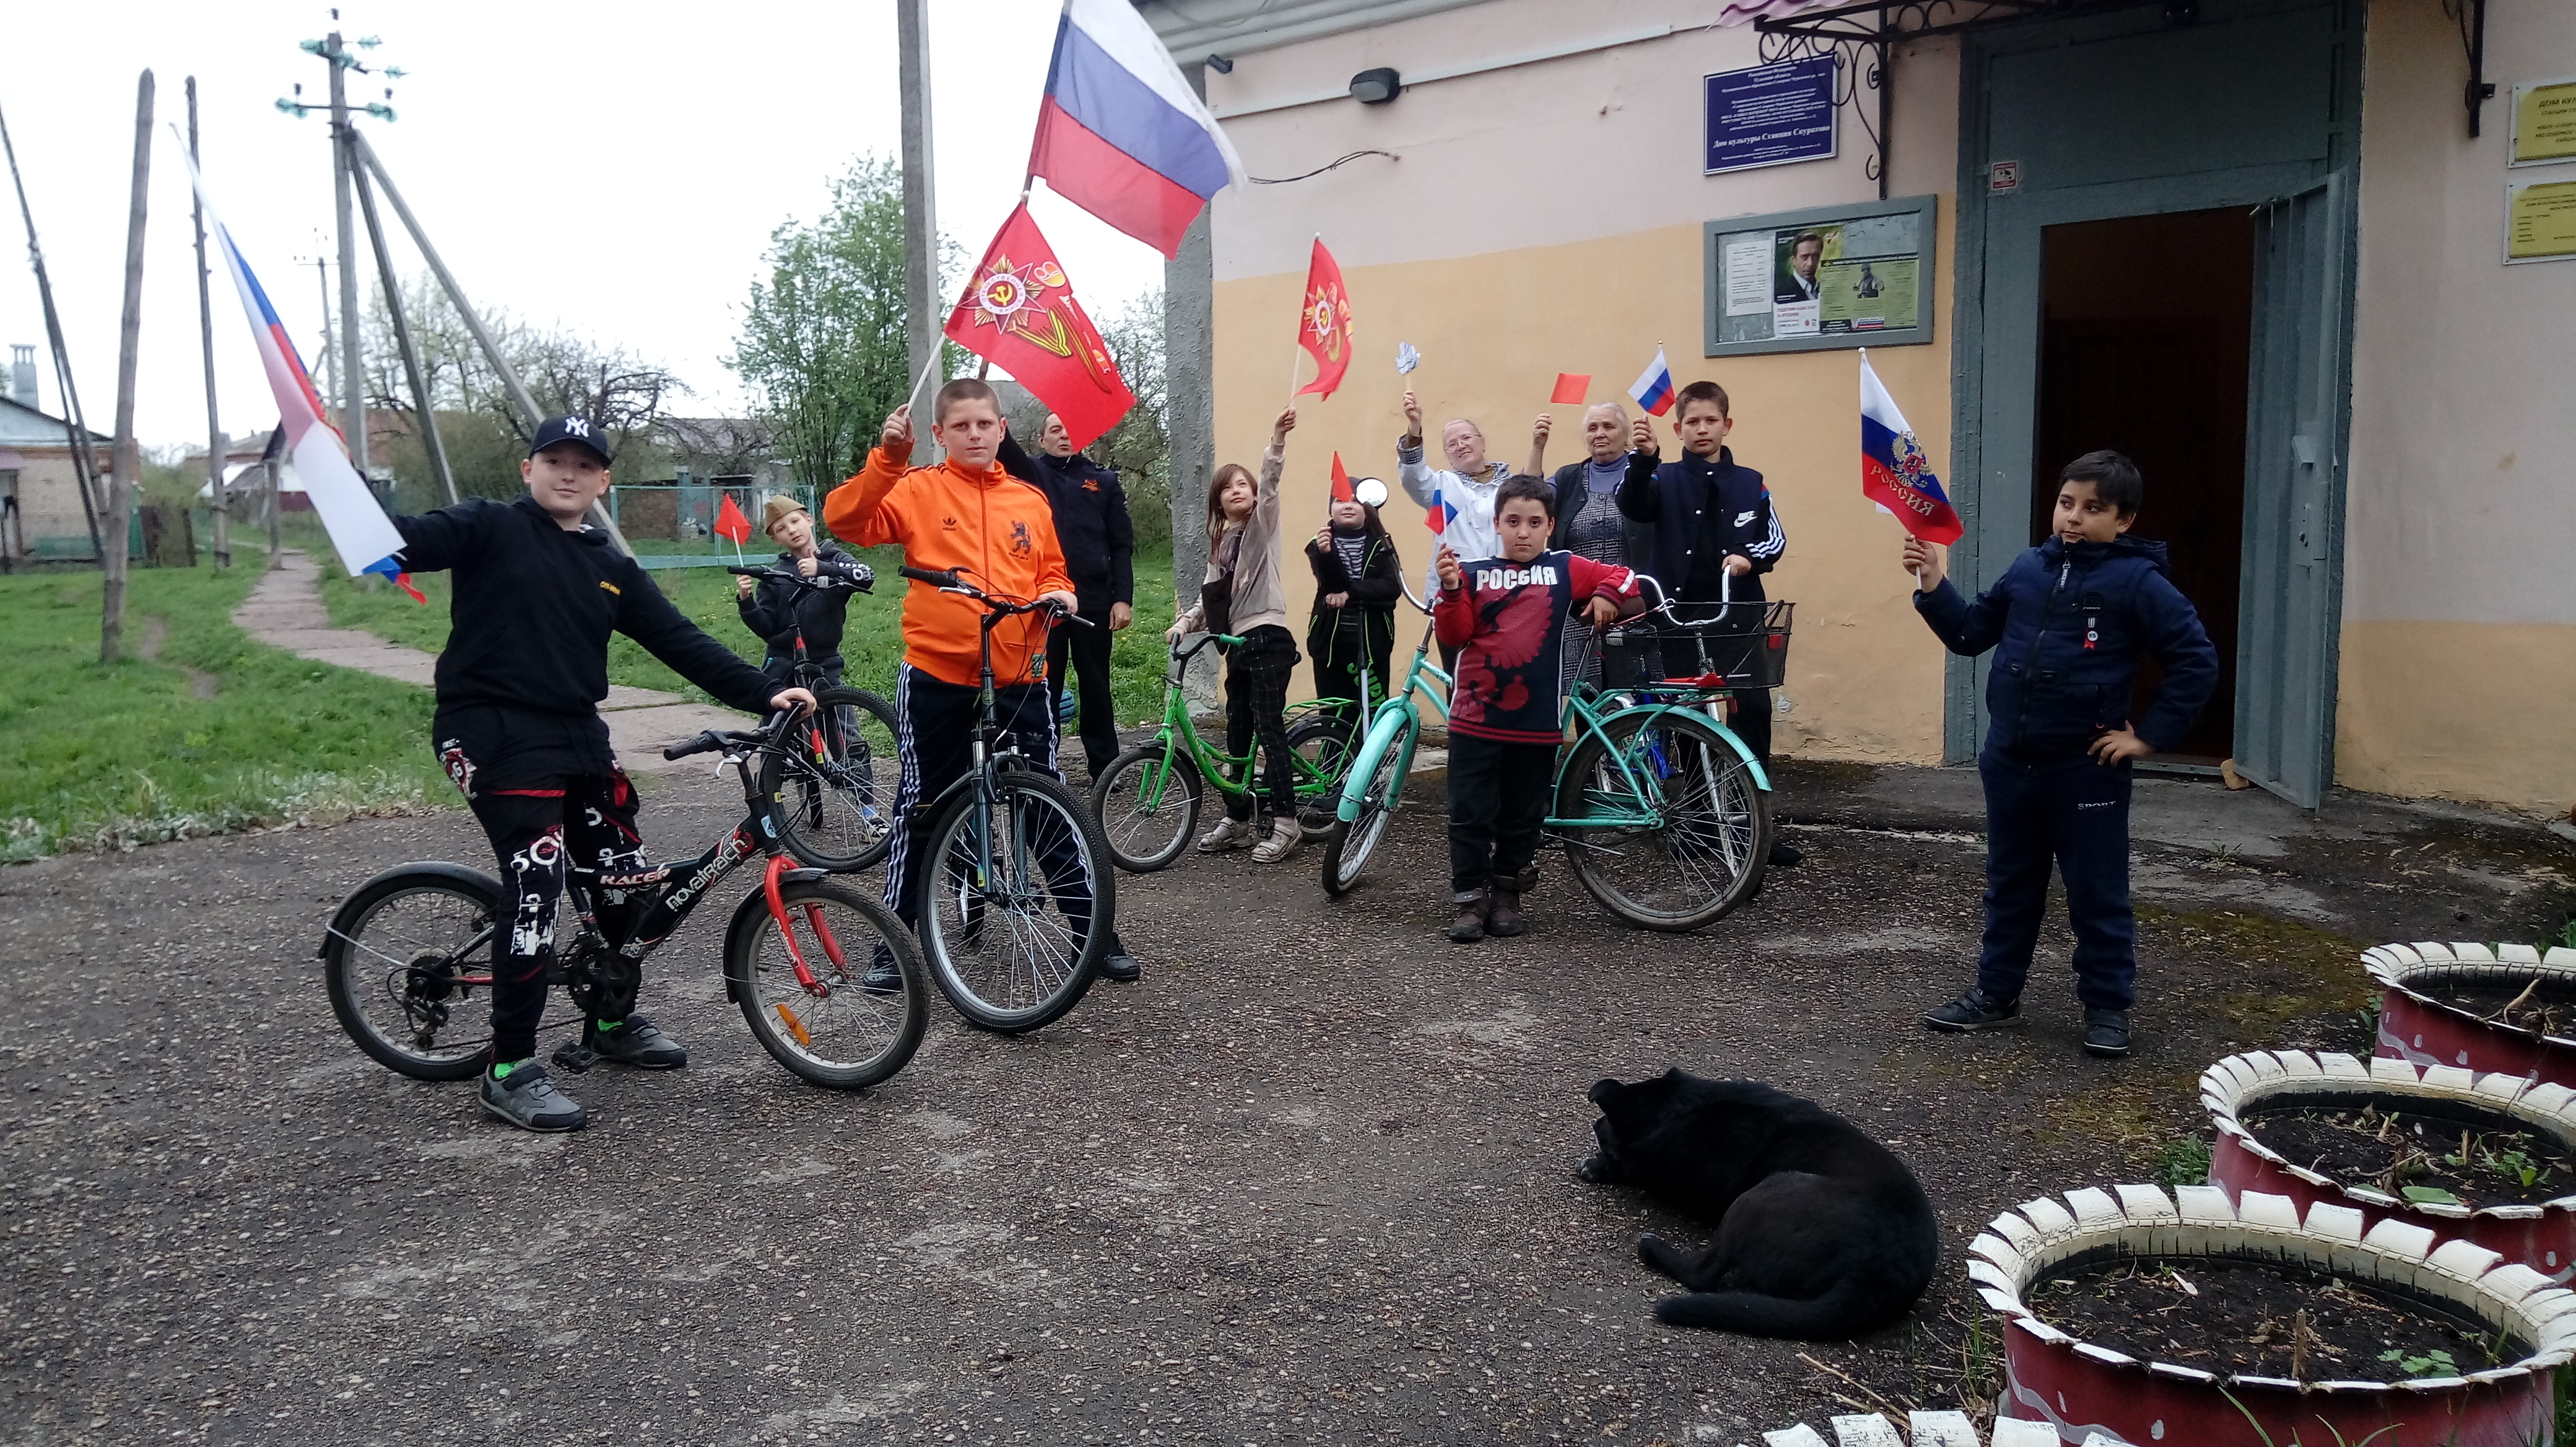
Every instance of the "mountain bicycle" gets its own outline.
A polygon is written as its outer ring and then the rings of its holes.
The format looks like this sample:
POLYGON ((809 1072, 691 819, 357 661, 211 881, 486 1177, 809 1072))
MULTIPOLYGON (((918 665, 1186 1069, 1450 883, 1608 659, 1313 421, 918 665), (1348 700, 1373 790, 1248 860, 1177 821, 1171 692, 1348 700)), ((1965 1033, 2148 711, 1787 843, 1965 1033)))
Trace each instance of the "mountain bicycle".
MULTIPOLYGON (((576 1027, 586 1017, 623 1018, 637 995, 643 959, 662 945, 722 878, 757 854, 768 856, 761 884, 735 906, 722 950, 724 988, 763 1048, 794 1075, 818 1086, 857 1090, 889 1079, 908 1063, 926 1030, 928 985, 919 950, 899 920, 870 894, 817 868, 796 868, 780 847, 772 801, 755 780, 768 772, 766 756, 805 748, 805 720, 781 712, 755 731, 708 731, 664 750, 666 759, 719 751, 743 779, 747 816, 701 855, 627 875, 575 867, 568 871, 564 899, 577 923, 574 938, 548 961, 547 985, 561 990, 569 1011, 550 1003, 540 1032, 576 1027), (628 890, 630 927, 624 940, 603 933, 598 910, 602 890, 628 890)), ((366 881, 335 910, 318 952, 333 1013, 364 1053, 399 1074, 422 1080, 466 1080, 485 1065, 491 1044, 489 1005, 497 942, 514 921, 503 883, 490 875, 452 862, 399 865, 366 881)), ((578 1074, 594 1063, 593 1053, 574 1040, 553 1052, 554 1062, 578 1074)))
MULTIPOLYGON (((1659 931, 1684 933, 1720 919, 1758 891, 1770 844, 1770 781, 1749 748, 1716 713, 1731 688, 1776 685, 1785 662, 1789 604, 1767 604, 1760 622, 1746 628, 1725 602, 1714 619, 1684 620, 1669 600, 1606 633, 1659 642, 1666 676, 1639 692, 1605 694, 1581 681, 1567 691, 1564 709, 1573 737, 1560 747, 1553 806, 1543 825, 1552 842, 1563 842, 1578 879, 1601 905, 1632 925, 1659 931), (1672 675, 1674 666, 1695 667, 1698 673, 1672 675)), ((1323 884, 1336 897, 1352 889, 1396 809, 1421 729, 1416 693, 1446 708, 1422 680, 1450 678, 1427 660, 1433 632, 1427 627, 1403 686, 1379 706, 1346 779, 1323 860, 1323 884)), ((1430 609, 1405 586, 1406 596, 1422 612, 1430 609)))
POLYGON ((1092 625, 1045 602, 1023 602, 989 594, 954 571, 940 572, 906 566, 898 573, 976 603, 986 611, 980 628, 979 711, 969 770, 936 799, 914 802, 931 820, 916 886, 916 930, 932 976, 962 1017, 979 1028, 1012 1035, 1041 1028, 1066 1014, 1090 987, 1115 930, 1114 876, 1099 825, 1080 796, 1020 750, 997 721, 991 633, 1006 618, 1044 612, 1055 622, 1092 625))
MULTIPOLYGON (((828 683, 823 670, 811 659, 800 627, 794 638, 789 684, 815 692, 820 707, 797 733, 795 748, 761 752, 757 789, 768 800, 778 839, 805 866, 850 873, 875 865, 890 851, 895 822, 893 804, 898 778, 894 708, 884 697, 863 688, 828 683)), ((864 563, 851 563, 836 571, 820 571, 812 578, 776 567, 726 566, 729 574, 785 583, 802 592, 872 591, 873 571, 864 563)))
MULTIPOLYGON (((1152 739, 1122 753, 1092 784, 1091 802, 1113 862, 1130 873, 1157 872, 1179 859, 1195 834, 1205 788, 1212 786, 1231 799, 1257 795, 1258 778, 1253 769, 1259 744, 1238 757, 1203 740, 1188 706, 1182 683, 1190 660, 1209 645, 1241 646, 1243 638, 1209 632, 1169 650, 1162 724, 1152 739)), ((1367 717, 1368 679, 1363 669, 1360 701, 1326 697, 1290 708, 1285 732, 1301 827, 1309 839, 1323 838, 1330 829, 1329 807, 1339 794, 1355 731, 1348 719, 1367 717)))

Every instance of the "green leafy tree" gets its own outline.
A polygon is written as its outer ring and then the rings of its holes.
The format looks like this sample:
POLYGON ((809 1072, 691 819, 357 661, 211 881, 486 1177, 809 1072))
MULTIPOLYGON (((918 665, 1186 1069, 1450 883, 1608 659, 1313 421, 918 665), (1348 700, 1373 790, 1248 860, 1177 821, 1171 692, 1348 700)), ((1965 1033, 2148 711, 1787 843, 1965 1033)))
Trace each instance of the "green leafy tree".
POLYGON ((888 159, 865 155, 832 184, 830 204, 814 222, 783 222, 771 235, 768 281, 753 284, 730 366, 755 393, 798 482, 825 489, 858 470, 885 416, 904 402, 910 380, 906 347, 905 244, 900 167, 888 159))

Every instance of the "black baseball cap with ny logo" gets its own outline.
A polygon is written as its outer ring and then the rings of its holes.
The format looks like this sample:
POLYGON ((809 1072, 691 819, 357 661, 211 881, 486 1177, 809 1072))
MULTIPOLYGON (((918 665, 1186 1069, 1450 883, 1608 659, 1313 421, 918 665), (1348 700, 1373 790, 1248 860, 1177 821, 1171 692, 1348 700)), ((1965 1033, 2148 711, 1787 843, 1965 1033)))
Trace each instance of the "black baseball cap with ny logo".
POLYGON ((575 443, 589 450, 606 466, 614 462, 596 435, 596 428, 590 420, 577 416, 560 416, 546 419, 538 428, 528 452, 531 457, 558 443, 575 443))

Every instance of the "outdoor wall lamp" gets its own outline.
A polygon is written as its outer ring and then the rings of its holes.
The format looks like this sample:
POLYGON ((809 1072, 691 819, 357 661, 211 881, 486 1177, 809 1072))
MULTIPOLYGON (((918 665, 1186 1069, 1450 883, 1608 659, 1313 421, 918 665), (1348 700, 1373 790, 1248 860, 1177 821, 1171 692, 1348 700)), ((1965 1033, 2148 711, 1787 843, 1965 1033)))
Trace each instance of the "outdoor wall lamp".
POLYGON ((1379 67, 1361 72, 1353 76, 1350 83, 1350 94, 1363 104, 1383 104, 1397 97, 1401 89, 1400 77, 1396 69, 1389 67, 1379 67))

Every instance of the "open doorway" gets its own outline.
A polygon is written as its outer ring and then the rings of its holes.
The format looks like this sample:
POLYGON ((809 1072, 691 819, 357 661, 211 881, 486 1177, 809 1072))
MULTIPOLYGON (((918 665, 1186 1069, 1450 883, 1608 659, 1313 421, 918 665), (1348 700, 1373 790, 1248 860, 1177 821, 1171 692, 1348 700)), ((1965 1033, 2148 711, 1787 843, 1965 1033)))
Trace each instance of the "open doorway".
MULTIPOLYGON (((2230 208, 2049 226, 2043 229, 2041 329, 2033 483, 2032 542, 2047 537, 2059 469, 2084 452, 2110 447, 2135 459, 2146 481, 2145 506, 2134 534, 2166 543, 2170 579, 2196 607, 2218 652, 2221 672, 2216 692, 2186 740, 2161 763, 2211 766, 2232 755, 2243 540, 2249 371, 2257 229, 2248 209, 2230 208)), ((2140 672, 2137 703, 2142 707, 2162 678, 2151 659, 2140 672)))

